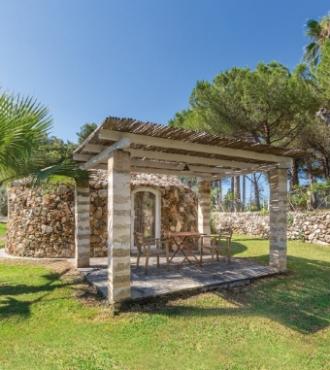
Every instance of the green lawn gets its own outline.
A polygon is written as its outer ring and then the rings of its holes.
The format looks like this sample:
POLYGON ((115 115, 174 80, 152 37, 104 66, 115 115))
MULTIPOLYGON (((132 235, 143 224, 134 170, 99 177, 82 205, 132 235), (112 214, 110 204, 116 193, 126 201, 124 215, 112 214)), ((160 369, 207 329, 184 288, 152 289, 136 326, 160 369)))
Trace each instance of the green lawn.
MULTIPOLYGON (((70 278, 60 280, 58 275, 40 266, 0 264, 0 369, 171 369, 245 369, 295 369, 330 369, 330 248, 291 241, 289 245, 289 265, 290 273, 286 276, 263 280, 253 284, 245 293, 227 294, 213 292, 152 306, 136 307, 134 312, 127 312, 113 318, 105 306, 84 303, 75 298, 75 285, 70 278)), ((237 255, 254 257, 261 261, 267 261, 267 242, 257 239, 241 237, 236 239, 235 250, 237 255)))
POLYGON ((6 225, 2 223, 0 223, 0 248, 3 248, 4 247, 5 239, 6 225))

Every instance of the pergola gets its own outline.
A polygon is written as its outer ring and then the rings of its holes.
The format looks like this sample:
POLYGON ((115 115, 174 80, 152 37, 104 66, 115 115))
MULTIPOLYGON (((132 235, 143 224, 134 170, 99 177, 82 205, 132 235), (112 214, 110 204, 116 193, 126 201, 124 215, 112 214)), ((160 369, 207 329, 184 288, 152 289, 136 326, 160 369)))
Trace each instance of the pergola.
MULTIPOLYGON (((131 296, 130 284, 131 214, 130 173, 135 172, 176 175, 181 176, 193 176, 199 178, 198 204, 198 226, 201 233, 210 234, 209 218, 210 214, 210 182, 224 177, 263 171, 269 173, 270 193, 270 241, 269 264, 280 272, 286 271, 287 249, 287 174, 293 158, 298 154, 291 150, 264 145, 251 143, 238 139, 213 135, 203 132, 198 132, 128 119, 109 117, 74 151, 74 159, 80 163, 83 169, 104 169, 108 171, 108 297, 111 304, 128 300, 131 296)), ((85 267, 89 265, 90 247, 90 218, 89 211, 90 205, 88 184, 78 184, 76 188, 75 206, 76 214, 76 267, 85 267)))

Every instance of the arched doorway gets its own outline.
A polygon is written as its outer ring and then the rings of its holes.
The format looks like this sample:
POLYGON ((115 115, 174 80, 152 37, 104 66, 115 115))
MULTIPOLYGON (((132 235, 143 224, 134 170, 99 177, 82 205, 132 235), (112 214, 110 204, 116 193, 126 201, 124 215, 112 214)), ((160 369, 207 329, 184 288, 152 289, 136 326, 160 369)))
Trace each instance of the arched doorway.
POLYGON ((149 187, 138 187, 132 191, 132 217, 131 238, 132 246, 134 246, 134 232, 139 232, 143 234, 146 238, 160 238, 161 228, 161 202, 160 191, 149 187))

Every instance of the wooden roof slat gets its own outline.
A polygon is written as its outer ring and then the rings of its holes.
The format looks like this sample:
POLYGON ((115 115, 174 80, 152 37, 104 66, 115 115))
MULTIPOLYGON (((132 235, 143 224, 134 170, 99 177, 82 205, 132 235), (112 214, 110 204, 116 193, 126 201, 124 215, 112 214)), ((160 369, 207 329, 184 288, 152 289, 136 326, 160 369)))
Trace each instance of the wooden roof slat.
POLYGON ((198 132, 181 128, 171 127, 147 122, 143 122, 129 118, 109 117, 75 150, 75 157, 82 161, 86 160, 100 151, 106 147, 115 143, 123 136, 130 137, 131 134, 136 135, 134 138, 139 138, 139 140, 132 140, 131 148, 144 149, 152 151, 172 154, 194 156, 244 162, 248 166, 262 168, 273 161, 277 163, 283 163, 292 157, 301 156, 303 152, 290 149, 276 147, 252 142, 239 138, 216 135, 204 132, 198 132), (107 137, 102 134, 109 131, 122 135, 114 135, 114 137, 107 137), (175 145, 165 145, 164 139, 178 143, 175 145), (201 146, 197 145, 204 144, 206 149, 204 154, 201 146), (251 155, 252 152, 261 154, 251 155), (209 146, 209 151, 205 146, 209 146), (155 138, 154 143, 151 139, 155 138), (225 148, 229 148, 228 152, 225 148))
POLYGON ((238 157, 260 161, 277 163, 286 166, 290 166, 291 158, 284 155, 280 156, 276 154, 268 153, 262 154, 254 151, 238 148, 238 149, 222 146, 212 145, 208 145, 164 138, 162 137, 155 137, 135 134, 130 132, 104 129, 99 132, 99 139, 115 141, 125 137, 129 138, 133 144, 140 144, 146 146, 154 146, 161 147, 163 151, 170 149, 174 151, 178 151, 183 150, 187 152, 192 151, 201 152, 210 155, 214 154, 227 156, 233 159, 238 157))

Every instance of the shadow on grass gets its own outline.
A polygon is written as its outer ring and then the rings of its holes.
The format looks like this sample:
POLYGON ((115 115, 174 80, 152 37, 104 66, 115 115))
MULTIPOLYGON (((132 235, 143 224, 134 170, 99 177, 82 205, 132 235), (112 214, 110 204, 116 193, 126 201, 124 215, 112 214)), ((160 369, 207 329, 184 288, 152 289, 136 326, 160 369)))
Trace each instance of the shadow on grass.
POLYGON ((50 293, 60 286, 70 285, 72 284, 66 284, 60 281, 60 278, 69 271, 65 269, 62 273, 56 273, 50 272, 42 276, 46 281, 46 284, 38 285, 19 284, 15 285, 0 285, 0 320, 8 317, 15 316, 28 317, 31 312, 31 306, 41 301, 50 293), (29 294, 36 294, 39 293, 46 293, 32 300, 24 300, 21 298, 15 298, 14 296, 29 294))
MULTIPOLYGON (((248 248, 243 244, 241 242, 253 240, 257 241, 261 241, 263 239, 241 239, 234 241, 233 239, 232 244, 232 256, 238 255, 246 251, 248 248)), ((269 261, 269 256, 268 254, 266 255, 261 255, 250 257, 242 257, 238 256, 238 257, 251 259, 259 263, 264 265, 268 265, 269 261)))
MULTIPOLYGON (((237 320, 247 317, 254 316, 267 317, 301 333, 311 334, 330 326, 330 263, 325 261, 289 256, 288 261, 289 274, 261 280, 250 286, 246 292, 234 293, 219 291, 212 292, 232 303, 234 307, 223 307, 213 300, 209 303, 202 298, 192 305, 188 304, 189 300, 177 303, 172 299, 168 301, 161 299, 156 300, 157 304, 151 310, 149 305, 134 305, 133 309, 150 314, 154 313, 169 316, 195 317, 200 318, 212 316, 237 316, 237 320)), ((0 286, 0 320, 13 316, 28 317, 31 312, 31 306, 41 301, 56 288, 75 283, 64 283, 59 280, 67 271, 60 273, 49 273, 43 276, 45 283, 40 285, 34 284, 4 285, 0 286), (19 295, 40 293, 36 299, 24 299, 19 295)), ((233 246, 235 254, 247 248, 236 241, 233 246)), ((262 262, 268 261, 268 254, 253 259, 262 262)))
MULTIPOLYGON (((241 243, 239 242, 241 241, 232 241, 231 248, 231 252, 232 256, 243 253, 244 252, 248 249, 247 246, 241 243)), ((220 254, 223 256, 227 256, 227 252, 225 243, 223 242, 225 241, 221 241, 220 246, 220 254)), ((207 254, 207 250, 203 253, 207 254)))
MULTIPOLYGON (((247 249, 246 245, 240 243, 240 241, 232 241, 232 256, 234 256, 241 253, 245 252, 247 249)), ((222 244, 221 249, 221 251, 223 255, 226 255, 226 251, 224 246, 222 244)))
MULTIPOLYGON (((330 263, 322 261, 289 256, 288 261, 289 273, 276 277, 263 279, 250 286, 246 292, 234 293, 219 291, 212 292, 234 304, 234 307, 210 307, 182 305, 164 301, 163 305, 156 305, 154 313, 170 316, 194 316, 199 317, 233 315, 238 315, 238 320, 243 316, 263 316, 279 322, 284 325, 305 334, 311 334, 330 326, 330 263)), ((151 313, 150 307, 137 306, 139 311, 151 313)), ((267 261, 269 256, 260 256, 258 260, 267 261)))
POLYGON ((241 242, 246 241, 248 242, 253 241, 264 242, 266 240, 266 241, 268 240, 263 238, 261 237, 257 237, 259 236, 245 238, 245 237, 240 236, 240 237, 236 239, 239 241, 243 241, 241 242))

